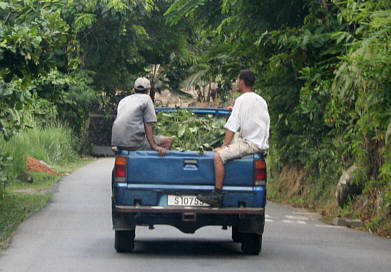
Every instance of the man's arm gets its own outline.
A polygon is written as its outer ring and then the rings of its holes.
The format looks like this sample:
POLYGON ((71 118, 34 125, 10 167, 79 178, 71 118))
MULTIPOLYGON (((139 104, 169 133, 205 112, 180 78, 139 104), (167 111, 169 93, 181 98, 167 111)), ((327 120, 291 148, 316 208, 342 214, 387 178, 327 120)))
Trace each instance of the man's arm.
POLYGON ((153 127, 152 123, 144 123, 144 126, 147 139, 152 149, 158 152, 160 156, 163 156, 167 154, 168 150, 164 148, 157 145, 156 144, 153 137, 153 127))
POLYGON ((229 118, 224 126, 226 129, 225 137, 222 146, 218 149, 228 146, 231 142, 233 138, 235 133, 239 130, 240 126, 239 115, 241 104, 237 98, 235 102, 233 109, 229 118))
POLYGON ((225 136, 222 146, 214 149, 215 153, 216 152, 221 149, 229 145, 231 142, 234 136, 234 132, 230 131, 232 130, 226 129, 225 136))
POLYGON ((230 131, 232 130, 227 129, 225 135, 224 141, 223 142, 222 147, 228 146, 231 142, 234 136, 234 132, 230 131))

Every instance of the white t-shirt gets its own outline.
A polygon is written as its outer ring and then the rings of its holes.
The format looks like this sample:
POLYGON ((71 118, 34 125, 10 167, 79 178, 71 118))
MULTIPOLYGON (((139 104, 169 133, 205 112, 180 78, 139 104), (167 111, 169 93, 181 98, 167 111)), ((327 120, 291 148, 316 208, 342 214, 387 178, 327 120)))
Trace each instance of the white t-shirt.
POLYGON ((244 139, 256 145, 259 149, 264 150, 269 148, 268 140, 269 138, 270 118, 266 101, 260 96, 253 92, 248 92, 239 96, 236 100, 231 114, 225 126, 225 128, 233 132, 237 132, 240 131, 240 136, 244 139))

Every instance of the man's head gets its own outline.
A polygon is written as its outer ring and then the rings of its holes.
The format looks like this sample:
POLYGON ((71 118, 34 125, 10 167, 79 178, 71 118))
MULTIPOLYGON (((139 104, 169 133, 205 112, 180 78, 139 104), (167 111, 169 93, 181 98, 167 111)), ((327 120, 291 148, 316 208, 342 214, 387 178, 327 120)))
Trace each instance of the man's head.
POLYGON ((252 71, 248 70, 241 70, 238 77, 238 86, 241 90, 246 87, 249 88, 253 89, 251 88, 254 86, 255 80, 255 75, 252 71))
POLYGON ((150 82, 147 78, 141 77, 135 80, 134 87, 136 93, 147 93, 150 88, 151 87, 150 82))

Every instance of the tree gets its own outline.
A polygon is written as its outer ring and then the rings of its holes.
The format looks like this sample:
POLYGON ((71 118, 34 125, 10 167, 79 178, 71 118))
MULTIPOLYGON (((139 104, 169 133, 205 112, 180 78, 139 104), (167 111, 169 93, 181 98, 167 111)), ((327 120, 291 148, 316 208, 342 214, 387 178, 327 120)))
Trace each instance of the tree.
POLYGON ((303 168, 319 183, 338 179, 338 174, 355 162, 360 165, 357 175, 358 183, 362 183, 365 192, 373 199, 386 197, 391 208, 391 185, 385 180, 390 174, 389 154, 384 140, 388 124, 391 119, 390 108, 390 49, 389 38, 391 33, 390 24, 390 1, 360 0, 300 0, 280 1, 276 0, 260 1, 240 1, 177 0, 166 13, 170 23, 175 24, 186 18, 196 18, 200 29, 208 29, 200 32, 201 40, 211 39, 210 45, 206 50, 217 56, 216 52, 225 53, 227 58, 218 72, 233 77, 238 69, 246 67, 255 71, 258 76, 256 89, 268 102, 272 121, 271 130, 272 159, 279 172, 286 165, 303 168), (219 14, 216 21, 210 22, 209 16, 212 11, 202 13, 208 7, 214 7, 219 14))

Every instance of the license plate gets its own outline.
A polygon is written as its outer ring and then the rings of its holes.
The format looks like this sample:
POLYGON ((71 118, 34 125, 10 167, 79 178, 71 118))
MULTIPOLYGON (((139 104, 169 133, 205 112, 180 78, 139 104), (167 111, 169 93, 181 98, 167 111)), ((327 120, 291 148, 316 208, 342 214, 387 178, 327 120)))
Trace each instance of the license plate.
POLYGON ((204 203, 200 201, 195 197, 197 196, 189 195, 168 195, 168 206, 193 206, 198 207, 209 206, 209 204, 204 203))

